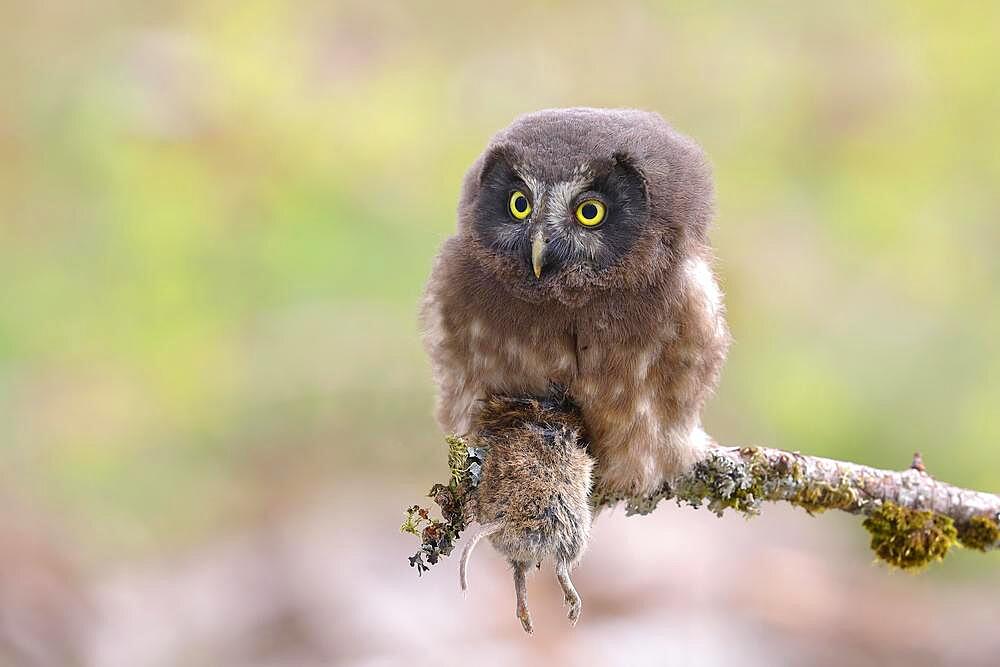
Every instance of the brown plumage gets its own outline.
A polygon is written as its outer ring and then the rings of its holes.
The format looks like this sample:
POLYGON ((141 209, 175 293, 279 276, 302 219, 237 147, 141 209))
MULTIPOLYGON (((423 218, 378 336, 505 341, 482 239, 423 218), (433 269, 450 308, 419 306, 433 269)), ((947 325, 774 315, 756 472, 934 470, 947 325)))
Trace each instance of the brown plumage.
POLYGON ((460 579, 463 590, 467 587, 467 567, 473 548, 481 537, 488 537, 495 548, 507 558, 513 569, 517 604, 516 612, 526 632, 533 632, 526 599, 525 574, 531 566, 551 557, 569 609, 568 617, 575 624, 581 614, 582 602, 570 578, 570 570, 577 564, 588 542, 591 520, 589 498, 593 461, 586 453, 580 436, 582 425, 575 422, 575 412, 566 405, 562 392, 557 391, 552 398, 510 398, 492 395, 484 401, 475 423, 479 444, 488 450, 474 501, 474 515, 484 528, 464 547, 460 566, 460 579))
POLYGON ((712 272, 707 230, 712 213, 712 182, 702 150, 655 114, 628 110, 569 109, 543 111, 523 116, 497 135, 467 173, 458 209, 458 232, 443 244, 427 286, 422 311, 425 340, 439 388, 437 416, 445 432, 469 433, 488 394, 541 395, 553 381, 564 386, 581 410, 595 461, 595 482, 601 490, 631 494, 651 493, 689 466, 709 443, 699 420, 703 404, 716 386, 729 342, 720 293, 712 272), (602 224, 587 227, 579 217, 584 204, 595 201, 607 209, 602 224))

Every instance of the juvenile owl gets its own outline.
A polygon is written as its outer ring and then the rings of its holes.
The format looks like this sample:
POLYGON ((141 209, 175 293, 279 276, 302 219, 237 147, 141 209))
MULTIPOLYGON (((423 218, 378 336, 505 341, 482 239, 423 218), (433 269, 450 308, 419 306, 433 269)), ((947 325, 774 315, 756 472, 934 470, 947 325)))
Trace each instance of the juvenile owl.
POLYGON ((701 427, 701 408, 716 386, 729 344, 721 293, 713 275, 707 230, 712 214, 712 179, 703 152, 694 142, 672 129, 659 115, 642 111, 577 108, 539 111, 521 117, 495 136, 467 173, 459 204, 457 233, 443 243, 427 286, 421 312, 425 343, 439 388, 437 417, 444 432, 468 433, 489 394, 541 395, 554 383, 564 386, 582 412, 595 464, 597 489, 633 495, 652 493, 692 464, 711 442, 701 427))

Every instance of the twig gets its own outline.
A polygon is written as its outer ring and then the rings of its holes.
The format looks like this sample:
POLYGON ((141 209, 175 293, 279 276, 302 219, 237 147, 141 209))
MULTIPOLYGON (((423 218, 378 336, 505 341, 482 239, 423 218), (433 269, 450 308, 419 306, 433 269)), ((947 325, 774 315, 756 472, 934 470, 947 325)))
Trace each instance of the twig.
MULTIPOLYGON (((663 500, 672 499, 680 504, 707 508, 719 515, 728 508, 749 516, 758 514, 764 502, 787 502, 803 508, 811 514, 833 509, 866 516, 863 526, 872 534, 871 547, 881 560, 904 569, 917 569, 944 557, 955 543, 984 552, 1000 548, 1000 495, 964 489, 938 481, 928 474, 918 452, 909 469, 898 471, 882 470, 859 464, 763 447, 714 447, 685 474, 650 497, 629 497, 596 491, 591 498, 596 509, 626 502, 626 514, 648 514, 663 500)), ((468 519, 466 503, 473 497, 480 465, 488 453, 476 447, 476 436, 466 439, 449 437, 449 463, 451 478, 449 485, 434 485, 430 494, 442 509, 443 520, 431 520, 425 510, 415 506, 409 515, 424 518, 404 524, 403 529, 422 537, 421 549, 410 561, 420 572, 449 552, 468 519)), ((568 424, 580 423, 571 405, 564 416, 568 424)), ((550 423, 562 421, 559 414, 550 423)))

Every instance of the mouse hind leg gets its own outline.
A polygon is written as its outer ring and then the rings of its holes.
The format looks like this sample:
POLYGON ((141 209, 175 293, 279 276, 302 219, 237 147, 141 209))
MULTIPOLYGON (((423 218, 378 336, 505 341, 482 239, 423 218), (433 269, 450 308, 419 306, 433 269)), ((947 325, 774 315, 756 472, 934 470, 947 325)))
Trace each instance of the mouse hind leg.
POLYGON ((582 601, 571 580, 569 574, 569 564, 565 561, 558 561, 556 565, 556 575, 564 593, 565 602, 569 607, 568 618, 574 626, 579 619, 582 608, 582 601))
POLYGON ((533 628, 529 610, 528 609, 526 597, 526 572, 530 565, 529 563, 517 562, 512 562, 516 599, 516 614, 522 625, 525 631, 529 634, 533 634, 533 628))

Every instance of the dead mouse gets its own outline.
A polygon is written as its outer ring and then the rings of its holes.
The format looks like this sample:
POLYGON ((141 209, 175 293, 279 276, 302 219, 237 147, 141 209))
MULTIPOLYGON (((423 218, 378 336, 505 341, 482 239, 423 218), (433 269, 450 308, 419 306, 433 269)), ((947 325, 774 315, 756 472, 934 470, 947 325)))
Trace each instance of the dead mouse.
POLYGON ((517 605, 516 613, 527 633, 532 633, 532 624, 526 600, 525 581, 527 570, 550 556, 554 561, 555 571, 569 607, 568 618, 574 625, 580 616, 582 602, 570 578, 570 571, 579 561, 588 543, 592 518, 589 498, 593 460, 587 453, 581 436, 583 426, 578 415, 568 407, 564 393, 550 398, 532 399, 492 396, 485 399, 475 427, 481 444, 487 451, 472 511, 482 528, 466 545, 460 561, 460 583, 463 590, 467 588, 468 561, 477 542, 485 536, 512 565, 517 605))

